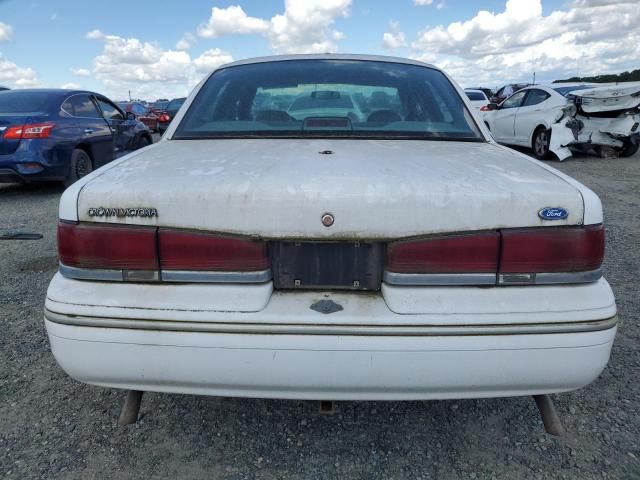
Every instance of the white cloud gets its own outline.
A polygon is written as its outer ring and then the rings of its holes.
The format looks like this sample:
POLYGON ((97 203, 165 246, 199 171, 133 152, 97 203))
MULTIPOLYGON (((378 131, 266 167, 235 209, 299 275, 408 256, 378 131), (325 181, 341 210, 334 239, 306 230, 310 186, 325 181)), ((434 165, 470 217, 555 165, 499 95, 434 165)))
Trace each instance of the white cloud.
POLYGON ((414 4, 418 6, 425 6, 432 5, 433 1, 434 0, 414 0, 414 4))
POLYGON ((269 27, 269 22, 259 18, 247 16, 241 6, 237 5, 233 5, 226 8, 213 7, 211 16, 208 22, 199 26, 198 31, 198 35, 203 38, 215 38, 226 35, 233 34, 243 34, 262 33, 267 31, 269 27))
POLYGON ((104 34, 99 30, 98 29, 95 29, 90 31, 85 35, 85 39, 96 40, 104 38, 104 34))
POLYGON ((91 75, 91 71, 89 69, 83 68, 72 68, 70 69, 73 75, 83 77, 87 77, 91 75))
POLYGON ((383 47, 388 50, 394 50, 399 48, 403 48, 407 46, 406 38, 404 32, 399 30, 399 23, 392 21, 390 25, 391 32, 385 32, 383 35, 383 47))
POLYGON ((60 88, 65 89, 76 90, 81 88, 81 86, 79 84, 71 82, 67 83, 65 83, 60 86, 60 88))
POLYGON ((187 31, 178 41, 175 46, 176 50, 187 50, 195 43, 196 39, 194 35, 188 32, 187 31))
POLYGON ((34 70, 30 68, 21 67, 16 64, 15 63, 4 58, 0 55, 0 84, 16 87, 21 87, 26 88, 39 86, 39 81, 34 70))
POLYGON ((11 26, 0 21, 0 42, 3 42, 10 41, 12 37, 13 32, 13 28, 11 26))
MULTIPOLYGON (((106 93, 115 98, 126 98, 130 89, 133 97, 153 99, 163 97, 184 96, 202 78, 202 74, 209 72, 219 65, 233 61, 231 54, 218 49, 211 49, 194 59, 185 51, 165 49, 155 43, 143 41, 136 38, 126 38, 100 33, 92 33, 92 37, 104 42, 103 51, 94 59, 91 74, 104 84, 106 93)), ((74 73, 85 69, 74 69, 74 73)))
POLYGON ((209 20, 199 26, 197 33, 201 38, 215 38, 226 35, 239 34, 260 34, 268 38, 274 51, 285 53, 318 53, 338 50, 335 42, 344 38, 344 34, 331 28, 336 18, 341 16, 345 17, 349 15, 350 0, 284 0, 284 12, 267 19, 249 16, 240 6, 235 5, 224 8, 213 7, 209 20))
POLYGON ((471 19, 425 29, 419 33, 412 45, 415 57, 442 67, 463 84, 482 83, 493 86, 509 81, 530 80, 534 71, 538 78, 548 81, 568 76, 615 72, 636 68, 640 61, 640 18, 636 0, 577 0, 569 4, 565 10, 557 10, 543 16, 541 0, 507 0, 503 12, 480 11, 471 19))
POLYGON ((193 60, 193 63, 197 72, 207 73, 224 64, 232 62, 233 58, 230 54, 219 49, 215 48, 206 51, 201 55, 193 60))

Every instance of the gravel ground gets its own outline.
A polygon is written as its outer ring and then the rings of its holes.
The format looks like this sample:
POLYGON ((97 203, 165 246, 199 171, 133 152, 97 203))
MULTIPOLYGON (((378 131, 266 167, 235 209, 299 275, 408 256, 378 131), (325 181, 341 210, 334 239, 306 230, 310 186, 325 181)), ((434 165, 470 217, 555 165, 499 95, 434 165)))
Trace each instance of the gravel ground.
POLYGON ((144 396, 140 422, 133 426, 119 427, 116 421, 125 393, 81 384, 66 377, 51 355, 42 319, 43 300, 48 283, 56 268, 55 237, 57 203, 63 188, 50 185, 38 186, 0 185, 0 232, 19 228, 44 234, 40 241, 0 241, 0 477, 17 479, 194 478, 322 479, 327 478, 372 479, 430 479, 611 478, 640 479, 640 373, 638 273, 640 163, 640 154, 626 160, 582 157, 553 165, 595 189, 605 204, 608 240, 606 275, 616 293, 621 322, 610 363, 598 380, 583 390, 555 396, 556 405, 568 433, 560 439, 545 434, 532 398, 418 402, 340 402, 334 415, 318 415, 315 402, 219 398, 149 393, 144 396))

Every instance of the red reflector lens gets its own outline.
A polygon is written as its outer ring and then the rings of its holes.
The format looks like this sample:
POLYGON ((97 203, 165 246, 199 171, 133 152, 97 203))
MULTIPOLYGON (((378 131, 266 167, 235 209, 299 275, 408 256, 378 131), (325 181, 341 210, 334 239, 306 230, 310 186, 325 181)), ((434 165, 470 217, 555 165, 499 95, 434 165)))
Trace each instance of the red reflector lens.
POLYGON ((463 235, 391 244, 388 251, 387 271, 399 273, 493 273, 497 272, 498 251, 500 234, 496 232, 463 235))
POLYGON ((270 267, 266 244, 263 242, 219 236, 204 233, 182 232, 160 229, 159 234, 160 262, 162 270, 228 271, 240 272, 247 271, 261 271, 270 267))
POLYGON ((161 114, 159 118, 159 121, 162 122, 166 122, 170 121, 170 116, 166 114, 161 114))
POLYGON ((602 224, 578 228, 551 228, 524 230, 506 230, 502 232, 502 245, 500 267, 500 273, 544 273, 589 271, 598 269, 603 262, 605 237, 602 224))
POLYGON ((91 224, 75 224, 60 222, 58 226, 58 248, 59 258, 62 264, 72 267, 94 269, 158 270, 156 239, 156 229, 147 227, 119 226, 91 224))

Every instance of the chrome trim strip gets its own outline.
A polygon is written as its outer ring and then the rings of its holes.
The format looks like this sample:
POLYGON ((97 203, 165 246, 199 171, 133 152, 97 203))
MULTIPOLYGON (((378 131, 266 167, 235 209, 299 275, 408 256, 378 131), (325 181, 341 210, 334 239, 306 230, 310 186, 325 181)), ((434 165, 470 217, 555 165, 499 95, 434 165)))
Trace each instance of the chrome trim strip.
POLYGON ((161 279, 165 282, 180 282, 203 283, 262 283, 271 280, 272 276, 271 268, 262 271, 242 272, 229 272, 187 271, 181 271, 161 270, 161 279))
POLYGON ((70 267, 60 263, 59 266, 59 270, 62 275, 69 278, 81 280, 113 281, 124 281, 123 270, 110 270, 88 269, 70 267))
POLYGON ((450 274, 409 274, 384 271, 383 278, 384 282, 393 285, 433 286, 438 285, 496 285, 496 274, 492 273, 472 273, 450 274))
POLYGON ((311 324, 307 325, 283 324, 259 324, 217 323, 170 321, 127 319, 117 319, 97 317, 75 316, 57 313, 45 309, 45 318, 52 322, 71 326, 111 328, 156 331, 196 332, 205 333, 307 335, 389 336, 464 336, 497 335, 556 334, 589 332, 605 330, 615 327, 617 323, 617 315, 605 320, 581 322, 566 322, 554 324, 494 325, 463 326, 459 325, 449 326, 436 326, 432 325, 414 326, 326 325, 311 324))
POLYGON ((600 268, 595 270, 584 272, 572 272, 517 274, 500 274, 498 277, 498 285, 524 285, 563 284, 567 284, 590 283, 595 282, 603 276, 603 270, 600 268))
POLYGON ((160 271, 146 270, 116 270, 88 269, 66 266, 60 262, 59 267, 60 272, 64 277, 80 280, 131 282, 157 282, 161 280, 165 282, 214 283, 263 283, 272 279, 272 273, 270 269, 252 272, 210 272, 188 271, 174 271, 164 270, 160 271))

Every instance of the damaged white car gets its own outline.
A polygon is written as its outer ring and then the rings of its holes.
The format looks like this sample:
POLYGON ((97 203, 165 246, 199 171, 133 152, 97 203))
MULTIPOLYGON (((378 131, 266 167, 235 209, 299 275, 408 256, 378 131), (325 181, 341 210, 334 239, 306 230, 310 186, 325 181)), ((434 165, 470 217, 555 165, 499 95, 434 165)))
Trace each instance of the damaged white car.
POLYGON ((484 120, 496 140, 501 143, 532 148, 537 159, 550 159, 554 155, 561 161, 571 156, 574 149, 583 151, 594 149, 601 153, 610 152, 627 158, 637 152, 640 141, 640 84, 635 83, 628 86, 559 85, 549 86, 533 85, 517 92, 499 105, 489 104, 484 120))

